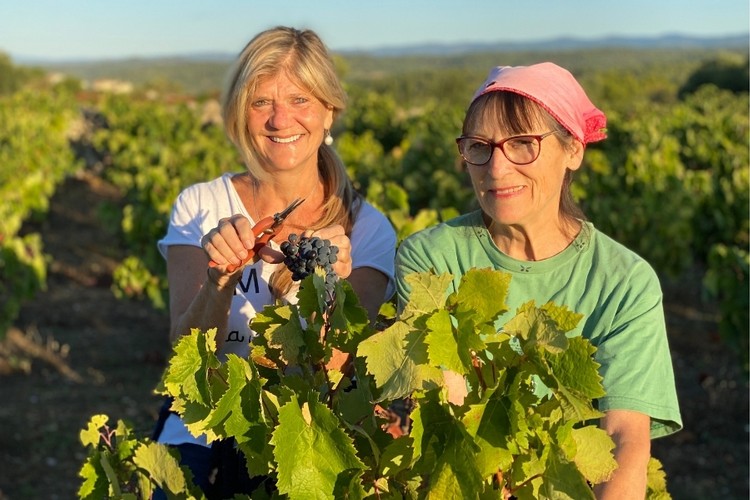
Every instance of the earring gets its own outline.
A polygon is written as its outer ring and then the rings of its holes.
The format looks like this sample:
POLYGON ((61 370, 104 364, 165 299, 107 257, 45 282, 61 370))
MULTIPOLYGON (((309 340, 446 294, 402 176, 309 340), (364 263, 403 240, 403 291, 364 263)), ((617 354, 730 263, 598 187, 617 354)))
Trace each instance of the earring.
POLYGON ((325 133, 324 142, 327 146, 331 146, 333 143, 333 139, 331 135, 330 130, 326 129, 325 128, 324 135, 325 133))

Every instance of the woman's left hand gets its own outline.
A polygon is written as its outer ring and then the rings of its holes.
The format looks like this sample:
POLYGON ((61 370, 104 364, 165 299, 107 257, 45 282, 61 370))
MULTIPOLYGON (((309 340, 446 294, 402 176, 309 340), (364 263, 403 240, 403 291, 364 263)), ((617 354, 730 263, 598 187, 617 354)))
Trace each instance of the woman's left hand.
POLYGON ((343 226, 339 225, 333 225, 314 231, 305 231, 302 236, 313 237, 317 237, 325 240, 329 240, 331 245, 338 247, 337 262, 332 265, 333 269, 342 280, 348 278, 352 271, 351 248, 351 241, 345 233, 343 226))

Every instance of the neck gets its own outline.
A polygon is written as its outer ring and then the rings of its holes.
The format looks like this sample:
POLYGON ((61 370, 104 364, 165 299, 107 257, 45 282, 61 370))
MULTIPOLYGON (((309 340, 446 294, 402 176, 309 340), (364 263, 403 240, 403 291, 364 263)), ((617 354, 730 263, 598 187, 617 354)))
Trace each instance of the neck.
POLYGON ((580 223, 571 223, 561 219, 555 224, 548 225, 543 228, 536 229, 522 225, 506 225, 500 224, 485 216, 485 222, 493 241, 500 251, 513 258, 526 261, 540 261, 557 255, 568 247, 576 237, 581 227, 580 223))
POLYGON ((260 181, 247 174, 246 179, 250 184, 253 195, 253 207, 255 212, 253 216, 259 220, 266 216, 282 211, 295 200, 299 198, 306 200, 299 210, 311 212, 321 204, 323 189, 322 182, 316 172, 315 178, 288 177, 284 179, 275 176, 267 181, 260 181))

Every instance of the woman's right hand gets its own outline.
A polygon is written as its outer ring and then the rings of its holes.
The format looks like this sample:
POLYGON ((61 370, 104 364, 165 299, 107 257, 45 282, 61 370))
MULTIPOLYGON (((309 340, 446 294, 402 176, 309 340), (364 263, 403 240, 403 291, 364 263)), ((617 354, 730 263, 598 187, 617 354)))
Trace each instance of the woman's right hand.
POLYGON ((243 262, 247 259, 255 244, 255 238, 250 220, 239 213, 230 217, 220 219, 216 227, 210 230, 201 240, 201 244, 209 259, 215 264, 214 268, 222 274, 231 273, 242 266, 243 262))

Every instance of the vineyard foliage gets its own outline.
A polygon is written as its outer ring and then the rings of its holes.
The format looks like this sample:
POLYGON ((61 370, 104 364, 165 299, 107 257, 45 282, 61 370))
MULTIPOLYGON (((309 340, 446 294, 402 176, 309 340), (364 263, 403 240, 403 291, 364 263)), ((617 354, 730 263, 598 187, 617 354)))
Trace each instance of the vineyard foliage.
POLYGON ((24 222, 43 220, 51 195, 66 176, 72 175, 82 166, 75 159, 70 143, 73 138, 78 117, 77 108, 73 96, 64 91, 48 93, 28 88, 0 96, 0 300, 0 339, 15 319, 23 302, 32 298, 46 284, 46 265, 41 235, 28 231, 21 233, 24 222))
MULTIPOLYGON (((174 398, 172 408, 182 416, 192 434, 207 434, 209 441, 233 438, 253 474, 268 476, 280 494, 292 498, 500 498, 503 491, 520 499, 553 498, 594 498, 590 485, 605 481, 616 467, 610 437, 594 423, 600 415, 591 402, 603 394, 591 343, 580 337, 567 338, 581 316, 551 303, 539 307, 529 302, 497 333, 494 320, 506 310, 505 297, 511 284, 509 275, 488 269, 468 271, 456 292, 446 297, 451 275, 416 274, 408 277, 414 293, 402 316, 380 332, 372 329, 350 286, 344 280, 336 283, 334 307, 328 308, 323 272, 303 280, 296 305, 282 304, 267 307, 251 323, 259 335, 248 360, 230 354, 223 362, 216 357, 215 331, 195 331, 179 340, 162 382, 162 392, 174 398), (384 430, 385 421, 373 408, 373 400, 384 407, 398 398, 412 398, 411 433, 395 437, 384 430), (471 391, 461 404, 448 403, 444 369, 466 375, 471 391), (352 373, 325 368, 334 348, 349 354, 354 359, 352 373), (549 391, 538 391, 537 380, 543 381, 549 391), (490 298, 484 291, 490 287, 498 292, 490 298)), ((122 423, 115 430, 105 429, 106 417, 95 416, 80 437, 91 453, 82 470, 81 498, 97 498, 129 492, 146 499, 155 486, 178 498, 195 492, 187 472, 176 465, 175 452, 146 440, 133 439, 122 423), (111 435, 119 432, 129 443, 125 450, 113 450, 111 435)), ((666 492, 654 482, 654 491, 666 492)))
MULTIPOLYGON (((494 312, 459 297, 401 317, 381 332, 369 330, 341 283, 342 303, 325 328, 313 318, 306 326, 292 318, 307 317, 316 304, 309 284, 299 306, 274 307, 259 315, 253 328, 262 333, 250 360, 231 359, 221 364, 211 355, 210 334, 189 336, 178 345, 175 360, 186 359, 182 381, 167 374, 164 390, 174 394, 194 429, 237 438, 249 461, 277 477, 279 488, 294 497, 298 494, 289 478, 293 468, 316 460, 289 460, 298 451, 279 446, 283 432, 304 431, 310 439, 327 435, 346 473, 333 482, 353 495, 415 491, 426 473, 434 495, 473 488, 490 488, 488 462, 473 458, 489 452, 509 473, 497 478, 521 497, 555 487, 577 496, 583 480, 595 482, 607 471, 589 469, 577 460, 576 425, 591 417, 588 400, 596 398, 595 382, 570 390, 571 379, 556 373, 556 356, 589 356, 581 340, 563 340, 565 325, 556 324, 554 339, 527 343, 521 328, 516 336, 525 358, 501 335, 484 330, 477 316, 494 312), (378 399, 382 405, 411 393, 418 395, 411 436, 390 441, 366 402, 378 399), (334 346, 356 356, 356 387, 349 377, 312 369, 294 377, 279 371, 279 366, 320 362, 334 346), (473 391, 465 406, 449 406, 445 400, 439 367, 468 375, 473 391), (525 386, 532 371, 556 393, 552 399, 540 401, 525 386), (503 410, 502 428, 484 428, 481 420, 490 405, 503 410), (247 415, 237 412, 238 401, 251 396, 263 404, 247 415), (549 467, 567 478, 551 485, 533 472, 549 467), (523 424, 517 402, 533 413, 523 424), (323 345, 313 332, 333 332, 323 345), (256 363, 260 356, 272 360, 274 368, 256 363), (466 353, 477 352, 478 373, 466 353), (384 361, 392 357, 401 361, 398 367, 384 361)), ((338 61, 350 99, 349 107, 333 130, 335 145, 358 189, 388 216, 401 240, 412 233, 475 207, 474 197, 454 144, 470 94, 491 65, 554 60, 576 73, 594 101, 607 113, 609 139, 591 146, 573 183, 574 195, 595 225, 645 257, 665 279, 695 268, 705 271, 704 296, 718 305, 721 335, 748 368, 748 299, 750 175, 747 50, 726 55, 713 52, 641 54, 627 50, 613 58, 611 53, 514 54, 504 61, 487 55, 432 60, 388 60, 392 72, 384 74, 378 61, 354 56, 338 61)), ((119 297, 147 299, 159 308, 166 305, 165 265, 154 244, 164 234, 172 202, 183 187, 231 171, 243 171, 239 156, 224 135, 212 98, 153 94, 173 88, 165 84, 124 96, 82 92, 80 84, 68 80, 56 85, 39 79, 41 73, 13 67, 5 57, 0 60, 0 337, 15 318, 22 303, 44 287, 47 264, 40 235, 32 230, 44 217, 51 196, 63 180, 86 166, 122 190, 124 207, 112 206, 100 214, 129 253, 115 273, 113 291, 119 297)), ((191 480, 167 451, 132 434, 125 423, 109 430, 103 416, 94 417, 82 441, 92 447, 81 492, 125 492, 116 488, 148 470, 156 482, 171 491, 189 492, 191 480)), ((550 325, 546 305, 531 305, 518 313, 550 325)), ((320 470, 315 483, 329 489, 333 471, 320 470)), ((439 288, 440 277, 420 278, 439 288)), ((154 486, 140 477, 141 493, 154 486)))
MULTIPOLYGON (((718 259, 709 259, 715 245, 731 247, 740 260, 734 264, 739 285, 734 290, 747 300, 748 278, 741 256, 748 248, 749 165, 748 138, 748 93, 734 91, 744 80, 735 78, 724 88, 709 84, 687 89, 713 62, 694 62, 692 75, 682 60, 670 72, 658 65, 628 72, 611 68, 583 71, 581 79, 608 115, 608 140, 591 146, 573 184, 574 194, 596 226, 644 256, 663 277, 674 277, 697 265, 716 275, 718 259)), ((441 88, 443 99, 419 94, 380 80, 346 82, 351 104, 334 130, 335 145, 358 189, 388 215, 401 240, 413 232, 475 207, 474 196, 455 148, 468 95, 459 95, 467 84, 446 69, 441 81, 441 72, 430 72, 430 87, 441 88)), ((224 136, 218 119, 207 112, 212 102, 184 101, 168 104, 135 96, 106 96, 93 103, 101 125, 93 135, 91 145, 104 159, 104 175, 124 191, 127 205, 114 222, 133 254, 116 273, 115 292, 122 297, 150 297, 157 306, 164 306, 166 293, 164 264, 153 243, 163 234, 172 201, 181 188, 227 171, 241 171, 239 158, 224 136)), ((748 337, 747 321, 747 310, 728 310, 735 301, 724 301, 725 294, 707 282, 705 297, 722 301, 723 330, 733 346, 748 337)), ((747 58, 736 61, 733 74, 743 74, 747 58)), ((726 57, 721 59, 722 68, 730 67, 726 57)), ((401 74, 395 79, 402 83, 408 76, 401 74)), ((428 77, 416 71, 415 80, 428 77)))

